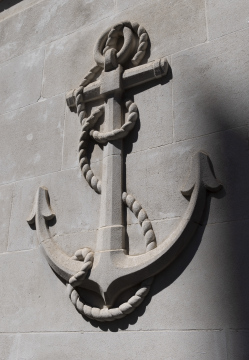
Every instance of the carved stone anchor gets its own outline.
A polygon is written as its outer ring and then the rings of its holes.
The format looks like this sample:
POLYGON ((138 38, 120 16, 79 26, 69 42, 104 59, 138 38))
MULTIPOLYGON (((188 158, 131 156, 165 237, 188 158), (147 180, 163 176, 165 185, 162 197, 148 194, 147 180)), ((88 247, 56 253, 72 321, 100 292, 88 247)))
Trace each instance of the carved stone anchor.
POLYGON ((132 195, 123 192, 122 173, 123 166, 122 149, 122 140, 134 127, 138 114, 137 106, 131 101, 126 101, 127 119, 123 124, 122 103, 122 94, 127 89, 165 75, 168 69, 168 64, 165 58, 138 66, 144 55, 147 46, 148 36, 144 28, 127 21, 116 25, 102 34, 96 45, 94 55, 96 64, 84 78, 78 89, 72 90, 67 96, 67 103, 70 108, 77 111, 82 127, 79 149, 79 159, 82 172, 90 186, 101 196, 100 218, 95 252, 88 248, 78 250, 72 258, 61 250, 52 238, 46 222, 55 216, 50 206, 48 190, 42 186, 38 189, 32 211, 28 219, 29 223, 35 223, 41 248, 54 271, 68 283, 67 288, 71 300, 79 312, 97 321, 110 321, 121 318, 133 311, 143 300, 149 290, 154 276, 170 264, 184 248, 193 236, 201 219, 205 204, 207 191, 216 192, 222 187, 212 173, 208 156, 203 152, 199 152, 192 158, 192 167, 188 182, 182 194, 190 197, 188 208, 174 232, 158 247, 152 225, 145 211, 132 195), (145 237, 146 253, 136 256, 130 256, 125 249, 123 216, 124 204, 137 216, 145 237), (103 154, 103 173, 101 182, 92 172, 87 156, 87 147, 89 137, 104 145, 103 154), (78 291, 79 288, 93 291, 101 295, 105 305, 100 309, 83 303, 78 291), (129 300, 118 307, 113 307, 116 299, 125 290, 140 283, 140 288, 129 300), (101 98, 107 104, 97 107, 88 118, 85 109, 85 103, 101 98), (104 133, 97 131, 94 127, 101 114, 105 114, 104 133), (123 37, 123 46, 118 50, 120 37, 123 37), (93 81, 102 70, 99 79, 93 81), (136 66, 124 70, 128 66, 136 66))

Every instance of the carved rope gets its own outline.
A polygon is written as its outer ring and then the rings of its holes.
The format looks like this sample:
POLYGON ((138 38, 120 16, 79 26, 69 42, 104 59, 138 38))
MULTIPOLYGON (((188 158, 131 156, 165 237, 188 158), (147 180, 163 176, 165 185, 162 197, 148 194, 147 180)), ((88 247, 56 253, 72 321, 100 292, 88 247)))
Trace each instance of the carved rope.
POLYGON ((122 195, 122 199, 123 201, 126 205, 134 214, 137 217, 140 224, 142 228, 145 239, 146 245, 146 252, 147 252, 153 249, 157 246, 155 234, 150 220, 149 220, 146 212, 145 211, 135 198, 131 195, 124 192, 122 195))
POLYGON ((83 121, 82 126, 82 130, 80 138, 79 149, 79 157, 80 167, 84 177, 85 177, 88 183, 96 192, 100 194, 101 192, 101 184, 100 180, 96 177, 91 169, 89 162, 88 163, 87 153, 86 149, 87 149, 89 137, 89 133, 91 129, 96 123, 97 121, 104 112, 105 108, 104 105, 102 105, 95 109, 89 117, 83 121))
POLYGON ((118 38, 121 30, 125 27, 127 27, 134 31, 137 35, 139 40, 139 42, 137 50, 131 61, 131 63, 135 66, 136 66, 140 63, 144 56, 148 45, 148 35, 144 27, 140 25, 137 23, 132 23, 128 21, 124 22, 122 22, 115 25, 113 27, 109 32, 107 39, 105 48, 103 49, 103 53, 104 55, 107 50, 114 48, 116 48, 118 38))
POLYGON ((107 307, 102 309, 86 305, 82 300, 77 290, 75 289, 86 276, 88 271, 92 268, 93 262, 94 254, 92 250, 88 248, 83 248, 85 249, 77 250, 73 258, 75 260, 79 260, 84 262, 81 269, 78 273, 71 277, 67 286, 67 291, 70 299, 73 304, 78 311, 82 314, 92 319, 100 321, 113 321, 124 317, 134 311, 143 301, 149 291, 154 278, 150 277, 142 282, 140 287, 132 297, 126 302, 125 302, 118 307, 108 309, 107 307))
POLYGON ((97 142, 102 143, 106 143, 107 141, 111 141, 123 138, 127 136, 130 131, 134 128, 136 121, 138 117, 138 109, 136 104, 130 100, 125 103, 128 111, 128 117, 126 122, 122 125, 120 129, 115 129, 109 132, 103 133, 100 132, 95 130, 90 130, 90 134, 97 142))
POLYGON ((76 251, 74 256, 73 256, 72 260, 75 260, 84 261, 84 262, 80 271, 74 275, 69 279, 69 284, 73 287, 75 287, 79 285, 81 281, 85 279, 87 272, 92 268, 93 264, 94 256, 94 252, 89 248, 85 248, 76 251))

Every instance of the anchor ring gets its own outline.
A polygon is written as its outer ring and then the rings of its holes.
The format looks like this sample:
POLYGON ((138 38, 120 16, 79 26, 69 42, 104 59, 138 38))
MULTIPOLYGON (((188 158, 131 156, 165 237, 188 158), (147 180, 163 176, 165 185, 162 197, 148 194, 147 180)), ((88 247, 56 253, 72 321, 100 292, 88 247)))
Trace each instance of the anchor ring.
MULTIPOLYGON (((114 49, 117 44, 117 41, 119 36, 123 36, 124 38, 124 42, 122 47, 119 52, 116 53, 117 62, 122 65, 126 62, 133 53, 135 48, 136 43, 134 34, 132 30, 128 27, 124 25, 122 29, 117 31, 116 34, 115 38, 112 38, 113 41, 112 46, 114 49)), ((105 51, 106 42, 108 38, 110 31, 112 31, 113 27, 111 27, 102 34, 96 44, 94 50, 94 58, 97 65, 103 68, 104 68, 105 58, 103 54, 105 51)))

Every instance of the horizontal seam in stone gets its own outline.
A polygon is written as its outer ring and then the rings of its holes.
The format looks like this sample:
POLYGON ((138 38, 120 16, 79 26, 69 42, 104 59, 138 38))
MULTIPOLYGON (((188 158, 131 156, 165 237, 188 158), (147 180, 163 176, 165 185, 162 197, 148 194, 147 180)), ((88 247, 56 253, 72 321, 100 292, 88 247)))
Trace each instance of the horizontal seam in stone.
MULTIPOLYGON (((46 42, 43 43, 42 46, 34 47, 36 48, 29 49, 18 55, 11 57, 4 61, 0 63, 0 68, 1 66, 1 65, 6 63, 9 61, 21 56, 29 53, 43 47, 46 47, 54 42, 55 42, 73 34, 78 31, 80 31, 100 22, 109 18, 110 17, 111 17, 115 14, 111 14, 113 15, 110 15, 95 21, 86 25, 84 25, 72 31, 62 35, 62 36, 50 41, 46 42)), ((11 16, 0 21, 0 27, 2 22, 13 16, 11 16)), ((32 6, 29 7, 34 7, 36 4, 32 6)), ((13 14, 14 17, 17 14, 13 14)), ((44 1, 46 0, 41 0, 41 2, 44 1)), ((26 9, 22 10, 25 11, 26 9)))
MULTIPOLYGON (((4 116, 10 113, 16 112, 20 110, 22 110, 26 108, 34 105, 39 104, 46 101, 50 100, 56 97, 58 97, 64 95, 65 97, 65 92, 64 92, 57 94, 47 98, 43 98, 43 101, 37 101, 31 103, 21 107, 14 109, 8 111, 4 113, 0 113, 0 117, 4 116)), ((41 98, 37 99, 39 100, 41 98)))
POLYGON ((178 144, 178 143, 185 142, 203 137, 209 136, 211 135, 229 131, 243 128, 247 128, 248 125, 245 123, 246 124, 242 125, 226 129, 216 131, 201 135, 195 136, 197 137, 188 138, 167 144, 163 144, 156 147, 152 147, 145 149, 137 150, 126 155, 129 156, 141 152, 145 152, 152 149, 155 149, 163 147, 167 147, 178 144))
MULTIPOLYGON (((205 329, 201 329, 198 328, 194 329, 162 329, 136 330, 130 330, 128 329, 124 330, 120 330, 120 333, 126 334, 130 332, 131 333, 155 332, 156 333, 161 332, 165 333, 174 332, 221 332, 227 329, 225 328, 205 329)), ((46 333, 53 334, 66 334, 71 333, 80 334, 84 335, 84 333, 99 334, 104 335, 107 333, 103 332, 100 328, 100 330, 92 331, 83 330, 75 331, 43 331, 23 332, 0 332, 0 335, 6 335, 21 334, 25 335, 25 334, 29 335, 30 334, 48 334, 46 333)), ((247 329, 243 329, 243 331, 247 332, 247 329)))
POLYGON ((197 44, 193 46, 176 52, 171 54, 169 54, 173 57, 180 54, 185 52, 186 51, 191 50, 195 48, 200 46, 204 46, 206 44, 210 44, 214 42, 215 41, 217 41, 223 37, 228 36, 229 36, 236 33, 248 30, 248 26, 247 28, 240 29, 230 33, 222 35, 219 37, 213 39, 209 39, 208 41, 197 44))

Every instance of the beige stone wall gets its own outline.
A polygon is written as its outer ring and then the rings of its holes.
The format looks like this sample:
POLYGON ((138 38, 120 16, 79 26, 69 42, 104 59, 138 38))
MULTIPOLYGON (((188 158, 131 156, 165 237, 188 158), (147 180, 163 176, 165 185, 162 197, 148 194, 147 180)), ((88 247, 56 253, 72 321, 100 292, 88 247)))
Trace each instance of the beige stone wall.
MULTIPOLYGON (((211 360, 243 360, 249 358, 248 254, 249 210, 248 102, 249 84, 249 0, 52 0, 33 1, 25 0, 0 14, 0 215, 0 360, 104 359, 211 360), (38 248, 36 232, 26 222, 38 186, 46 186, 49 190, 52 205, 57 221, 51 230, 57 242, 70 255, 83 246, 95 247, 99 216, 100 198, 89 187, 79 170, 77 153, 80 128, 78 117, 66 107, 65 93, 77 85, 93 64, 92 49, 101 32, 113 24, 126 19, 143 24, 149 35, 151 44, 149 61, 167 55, 173 76, 127 92, 138 105, 140 117, 138 124, 125 142, 127 188, 143 206, 151 220, 159 243, 171 233, 186 209, 188 202, 180 193, 192 154, 200 150, 206 151, 212 160, 216 175, 223 183, 223 191, 208 197, 208 205, 198 231, 188 247, 172 265, 157 276, 150 293, 143 304, 132 314, 111 324, 101 324, 84 319, 76 311, 66 295, 65 286, 54 274, 38 248)), ((128 211, 127 216, 130 254, 144 253, 144 241, 136 218, 128 211)), ((96 145, 91 155, 92 169, 101 177, 102 149, 96 145)))

